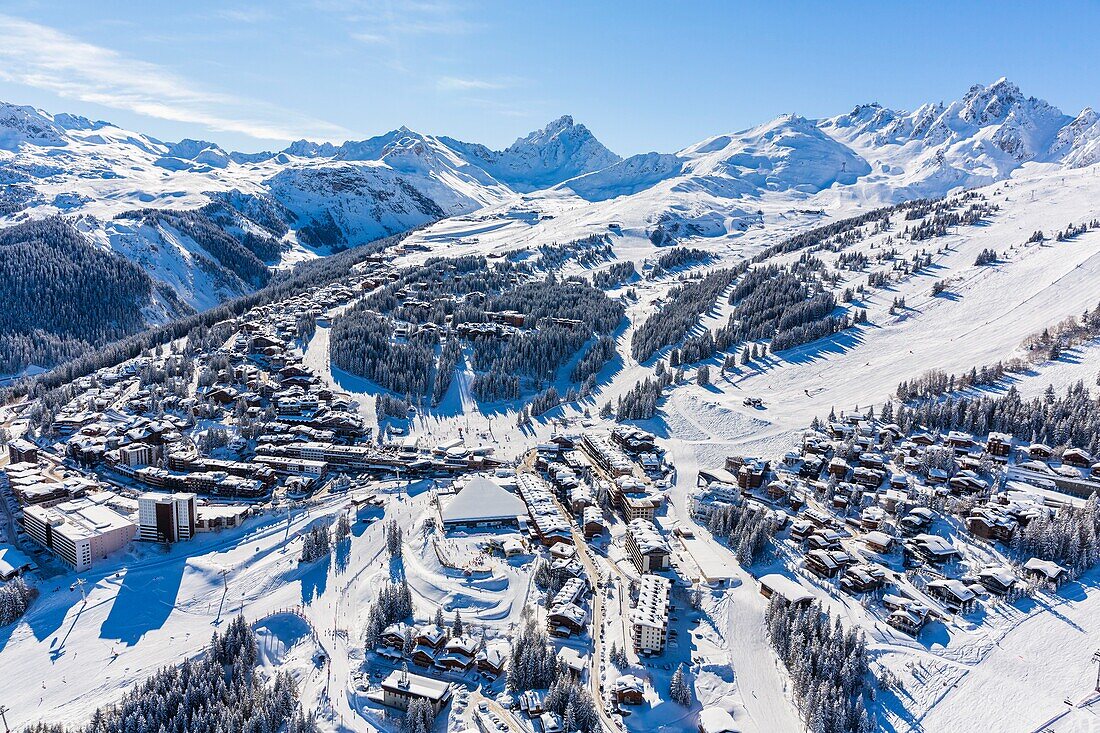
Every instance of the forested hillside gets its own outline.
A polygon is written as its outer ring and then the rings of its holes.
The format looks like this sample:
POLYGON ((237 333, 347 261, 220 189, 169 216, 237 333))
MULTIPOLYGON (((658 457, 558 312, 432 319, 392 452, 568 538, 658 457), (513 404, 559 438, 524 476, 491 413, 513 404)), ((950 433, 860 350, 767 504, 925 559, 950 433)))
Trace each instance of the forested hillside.
POLYGON ((149 304, 153 289, 152 280, 135 264, 110 252, 95 248, 65 219, 53 217, 25 223, 0 230, 0 312, 4 313, 0 328, 0 374, 15 373, 32 364, 46 367, 79 356, 94 347, 134 333, 146 326, 141 309, 149 304))

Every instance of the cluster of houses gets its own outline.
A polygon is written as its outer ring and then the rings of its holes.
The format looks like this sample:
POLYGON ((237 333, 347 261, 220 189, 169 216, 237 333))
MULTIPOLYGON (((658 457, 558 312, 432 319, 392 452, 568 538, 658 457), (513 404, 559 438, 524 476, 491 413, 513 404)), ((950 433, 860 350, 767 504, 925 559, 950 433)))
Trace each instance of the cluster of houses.
POLYGON ((993 432, 983 441, 961 432, 903 434, 898 426, 852 414, 804 434, 800 451, 789 453, 773 466, 754 458, 733 457, 724 468, 700 471, 700 487, 693 497, 697 513, 704 516, 716 507, 747 501, 770 507, 800 557, 800 570, 851 594, 878 592, 890 625, 915 635, 929 618, 969 610, 980 598, 1010 595, 1030 579, 1056 586, 1068 575, 1058 564, 1033 558, 1018 568, 1001 565, 976 567, 960 549, 966 542, 991 541, 1009 544, 1017 532, 1039 517, 1050 517, 1068 500, 1033 491, 1002 490, 1003 469, 1042 461, 1049 469, 1056 455, 1074 462, 1075 482, 1088 481, 1092 466, 1089 454, 1074 448, 1058 453, 1042 445, 1017 445, 1010 436, 993 432), (962 523, 971 539, 959 538, 930 506, 947 495, 966 500, 969 510, 962 523), (919 568, 913 580, 900 571, 906 568, 919 568))
POLYGON ((502 641, 489 641, 467 634, 452 636, 447 628, 431 624, 415 627, 399 621, 384 630, 377 650, 379 654, 392 660, 409 662, 422 668, 463 673, 475 669, 487 677, 495 678, 503 672, 508 656, 508 645, 502 641))

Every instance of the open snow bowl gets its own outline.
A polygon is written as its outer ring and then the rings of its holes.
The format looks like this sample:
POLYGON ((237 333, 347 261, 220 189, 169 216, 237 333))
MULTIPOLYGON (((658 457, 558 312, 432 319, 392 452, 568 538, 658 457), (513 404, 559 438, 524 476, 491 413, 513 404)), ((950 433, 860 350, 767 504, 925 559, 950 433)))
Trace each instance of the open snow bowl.
POLYGON ((294 648, 304 643, 312 643, 312 632, 308 623, 303 619, 291 613, 280 613, 267 618, 254 625, 261 663, 266 666, 279 666, 284 664, 294 648))

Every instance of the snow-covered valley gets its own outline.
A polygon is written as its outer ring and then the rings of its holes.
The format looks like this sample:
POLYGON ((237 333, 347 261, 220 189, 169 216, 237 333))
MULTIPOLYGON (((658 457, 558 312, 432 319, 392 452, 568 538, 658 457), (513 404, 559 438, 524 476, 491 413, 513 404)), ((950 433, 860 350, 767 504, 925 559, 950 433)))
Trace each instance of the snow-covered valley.
MULTIPOLYGON (((133 339, 114 361, 87 332, 77 360, 4 396, 0 556, 38 592, 0 633, 0 702, 14 731, 36 723, 78 725, 162 667, 207 654, 211 635, 240 612, 253 632, 264 684, 288 671, 318 731, 400 730, 408 688, 433 705, 434 730, 592 730, 821 731, 1088 730, 1097 712, 1092 652, 1099 645, 1095 487, 1100 308, 1100 123, 1090 109, 1071 117, 1002 80, 909 113, 869 104, 821 121, 789 115, 675 151, 620 158, 567 116, 501 150, 404 129, 341 146, 300 141, 277 153, 239 154, 194 139, 169 144, 103 123, 11 106, 0 109, 0 174, 6 184, 0 248, 54 247, 55 228, 69 226, 92 249, 136 265, 142 325, 194 318, 175 332, 109 331, 133 339), (120 546, 71 560, 52 534, 68 526, 96 536, 114 522, 131 533, 120 546), (188 537, 166 529, 158 511, 195 501, 188 537), (792 656, 783 646, 800 632, 818 635, 792 656)), ((65 234, 58 256, 84 251, 65 234)))

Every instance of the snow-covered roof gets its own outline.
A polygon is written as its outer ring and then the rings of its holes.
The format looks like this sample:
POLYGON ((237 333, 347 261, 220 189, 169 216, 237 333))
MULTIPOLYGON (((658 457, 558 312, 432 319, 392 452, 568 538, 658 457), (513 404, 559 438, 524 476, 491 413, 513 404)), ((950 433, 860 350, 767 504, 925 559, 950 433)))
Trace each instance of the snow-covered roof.
POLYGON ((464 523, 512 519, 526 513, 525 506, 519 498, 495 482, 480 476, 471 479, 443 509, 441 513, 444 523, 464 523))
POLYGON ((642 518, 631 521, 628 525, 628 532, 629 536, 637 546, 640 553, 644 555, 652 553, 663 553, 668 554, 670 550, 668 543, 652 521, 642 518))
POLYGON ((699 714, 699 728, 702 733, 736 733, 737 729, 735 721, 729 712, 722 708, 712 706, 703 708, 699 714))
POLYGON ((1066 570, 1056 563, 1051 561, 1044 560, 1037 558, 1031 558, 1024 564, 1024 568, 1029 571, 1038 572, 1042 572, 1047 578, 1052 580, 1057 579, 1066 570))
POLYGON ((638 676, 628 674, 619 676, 613 684, 613 689, 617 691, 631 691, 644 692, 644 683, 638 676))
POLYGON ((35 564, 30 558, 17 549, 11 546, 0 544, 0 578, 8 578, 13 576, 21 570, 25 568, 34 568, 35 564))
POLYGON ((768 574, 760 578, 761 585, 778 594, 790 603, 797 603, 812 600, 813 596, 809 591, 796 581, 784 576, 776 574, 768 574))
POLYGON ((383 688, 392 690, 433 700, 445 699, 449 695, 450 685, 447 681, 422 676, 394 669, 382 684, 383 688))

